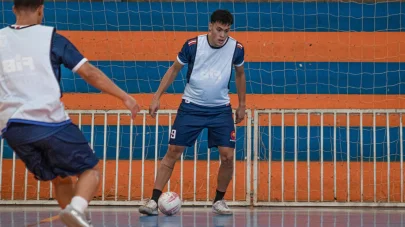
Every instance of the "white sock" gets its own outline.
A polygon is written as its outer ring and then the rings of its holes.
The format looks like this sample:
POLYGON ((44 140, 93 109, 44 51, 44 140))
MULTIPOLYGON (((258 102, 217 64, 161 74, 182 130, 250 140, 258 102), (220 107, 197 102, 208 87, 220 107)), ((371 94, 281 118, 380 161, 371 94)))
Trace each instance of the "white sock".
POLYGON ((82 197, 78 196, 74 196, 72 199, 70 204, 73 208, 82 213, 84 213, 84 210, 88 207, 88 203, 87 200, 86 200, 82 197))

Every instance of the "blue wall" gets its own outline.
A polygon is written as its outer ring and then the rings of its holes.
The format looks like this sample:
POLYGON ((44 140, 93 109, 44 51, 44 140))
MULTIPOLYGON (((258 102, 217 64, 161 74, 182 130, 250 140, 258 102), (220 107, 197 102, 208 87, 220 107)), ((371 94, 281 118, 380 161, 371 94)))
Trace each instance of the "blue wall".
MULTIPOLYGON (((46 2, 45 24, 57 27, 59 30, 118 31, 207 31, 210 13, 219 8, 226 8, 235 14, 235 31, 299 31, 322 32, 351 31, 359 32, 364 31, 368 32, 381 31, 402 31, 405 27, 405 18, 403 14, 405 6, 402 2, 389 2, 360 4, 355 2, 310 2, 306 3, 298 2, 253 3, 183 2, 124 2, 120 3, 110 2, 85 2, 81 3, 63 1, 65 2, 46 2)), ((11 11, 12 3, 4 1, 0 6, 1 11, 5 10, 4 15, 0 20, 3 25, 13 23, 14 16, 11 11)))
MULTIPOLYGON (((387 161, 387 132, 385 127, 376 127, 376 135, 377 161, 387 161)), ((310 155, 311 161, 319 161, 321 153, 320 132, 320 127, 310 127, 310 155)), ((350 127, 350 161, 360 161, 360 131, 358 127, 350 127)), ((371 127, 363 127, 363 160, 368 162, 373 160, 373 131, 371 127)), ((346 127, 337 127, 337 161, 347 161, 347 140, 346 127)), ((391 161, 400 161, 400 154, 399 127, 392 127, 390 130, 390 157, 391 161)), ((155 126, 147 126, 145 137, 145 159, 155 159, 155 126)), ((285 161, 294 161, 294 127, 285 127, 285 161)), ((298 127, 298 161, 307 161, 307 127, 298 127)), ((333 127, 324 127, 324 161, 333 161, 333 127)), ((277 161, 281 160, 281 127, 276 126, 272 128, 272 160, 277 161)), ((133 129, 133 147, 132 154, 134 160, 140 160, 142 156, 142 126, 135 126, 133 129)), ((107 126, 107 159, 116 159, 116 135, 117 130, 116 126, 107 126)), ((129 126, 120 126, 120 159, 125 160, 129 159, 129 126)), ((236 156, 237 160, 243 160, 246 156, 246 142, 243 135, 246 133, 246 127, 238 127, 237 133, 238 137, 237 143, 236 156)), ((168 140, 168 126, 159 126, 158 143, 158 158, 162 158, 166 152, 168 140)), ((99 158, 103 158, 104 134, 104 126, 95 126, 94 149, 99 158)), ((259 156, 260 160, 268 160, 268 127, 260 127, 261 140, 259 142, 259 156)), ((207 132, 205 129, 198 139, 198 160, 207 160, 207 132)), ((194 160, 194 147, 190 147, 185 153, 185 160, 194 160)), ((90 138, 91 130, 90 126, 83 126, 82 130, 90 143, 90 138)), ((12 158, 12 150, 7 146, 4 152, 4 158, 12 158)), ((219 160, 218 151, 213 148, 210 158, 214 160, 219 160)))

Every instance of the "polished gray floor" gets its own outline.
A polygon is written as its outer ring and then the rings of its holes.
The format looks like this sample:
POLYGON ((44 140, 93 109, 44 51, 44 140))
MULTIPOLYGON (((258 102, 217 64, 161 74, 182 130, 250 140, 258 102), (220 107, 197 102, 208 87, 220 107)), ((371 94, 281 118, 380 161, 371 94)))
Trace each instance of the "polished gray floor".
MULTIPOLYGON (((373 226, 377 227, 390 226, 405 226, 404 217, 405 210, 399 208, 392 209, 370 208, 355 208, 351 209, 343 208, 262 208, 234 208, 234 215, 230 216, 222 216, 212 215, 210 208, 182 208, 181 212, 175 216, 169 217, 162 215, 151 217, 139 215, 137 211, 137 207, 94 207, 90 209, 92 221, 95 226, 128 226, 151 227, 194 227, 198 226, 209 227, 225 227, 244 226, 248 227, 265 226, 298 227, 296 226, 311 227, 323 226, 344 227, 373 226)), ((57 207, 6 206, 5 206, 0 207, 0 226, 16 227, 27 226, 64 226, 57 217, 58 211, 57 207)))

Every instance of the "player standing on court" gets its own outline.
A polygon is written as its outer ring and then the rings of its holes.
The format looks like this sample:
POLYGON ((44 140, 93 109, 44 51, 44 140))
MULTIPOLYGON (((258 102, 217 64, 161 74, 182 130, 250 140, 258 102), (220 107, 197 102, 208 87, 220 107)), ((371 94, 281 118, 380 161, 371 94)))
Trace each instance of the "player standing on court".
POLYGON ((55 188, 56 198, 61 208, 60 218, 68 226, 92 226, 85 214, 88 204, 92 199, 99 187, 99 171, 97 167, 98 160, 81 131, 73 124, 68 116, 60 99, 61 93, 59 82, 61 78, 61 64, 80 75, 87 82, 103 92, 114 96, 122 100, 124 104, 131 112, 134 118, 139 109, 137 102, 130 96, 119 88, 99 70, 90 64, 66 38, 56 33, 54 28, 40 25, 44 14, 44 0, 14 0, 13 10, 17 20, 15 24, 0 30, 0 129, 3 137, 38 180, 47 181, 52 180, 55 188), (74 185, 69 176, 78 176, 78 181, 74 185))
POLYGON ((187 82, 180 107, 170 134, 169 148, 158 169, 152 197, 147 203, 139 208, 140 213, 151 215, 158 215, 157 203, 163 189, 170 178, 175 164, 185 149, 193 145, 197 137, 204 128, 208 128, 208 147, 218 147, 221 158, 221 163, 218 174, 216 196, 213 202, 213 212, 219 214, 233 214, 223 199, 227 188, 232 178, 233 170, 233 160, 235 144, 235 133, 233 115, 228 94, 232 68, 234 65, 236 73, 236 83, 239 101, 239 106, 236 111, 236 124, 244 120, 245 110, 245 98, 246 82, 244 70, 244 49, 241 43, 227 35, 233 22, 233 15, 228 10, 216 10, 211 16, 209 27, 209 33, 186 41, 173 64, 165 74, 150 106, 150 113, 154 118, 160 104, 159 99, 174 80, 184 65, 188 64, 187 82))

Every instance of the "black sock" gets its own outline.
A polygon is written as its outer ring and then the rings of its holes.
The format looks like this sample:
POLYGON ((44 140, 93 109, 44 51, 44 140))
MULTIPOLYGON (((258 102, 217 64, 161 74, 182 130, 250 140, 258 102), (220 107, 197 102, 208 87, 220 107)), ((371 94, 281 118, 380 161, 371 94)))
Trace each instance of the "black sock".
POLYGON ((162 193, 163 192, 157 189, 153 189, 152 199, 151 197, 151 199, 155 201, 157 204, 158 202, 158 200, 162 193))
POLYGON ((225 194, 225 192, 221 192, 217 190, 216 191, 216 196, 214 200, 214 203, 218 201, 223 199, 225 194))

